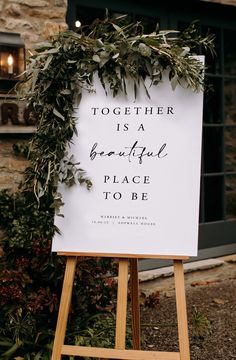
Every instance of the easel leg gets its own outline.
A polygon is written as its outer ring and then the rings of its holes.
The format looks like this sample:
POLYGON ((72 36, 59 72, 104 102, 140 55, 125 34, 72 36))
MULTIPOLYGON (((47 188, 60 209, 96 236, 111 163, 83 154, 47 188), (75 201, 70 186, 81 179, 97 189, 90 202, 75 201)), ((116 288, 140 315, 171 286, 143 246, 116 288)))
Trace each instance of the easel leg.
POLYGON ((140 315, 139 294, 139 290, 138 269, 138 260, 134 258, 130 260, 130 276, 131 296, 132 318, 132 331, 133 349, 136 350, 140 350, 140 315))
POLYGON ((118 286, 117 299, 117 308, 116 323, 116 327, 115 348, 118 349, 125 349, 126 331, 126 324, 127 306, 127 302, 128 280, 128 259, 120 259, 119 262, 118 286))
POLYGON ((179 342, 180 356, 180 360, 190 360, 189 340, 188 335, 188 328, 187 315, 186 302, 184 282, 184 273, 182 260, 174 260, 175 287, 176 295, 176 302, 177 312, 178 324, 179 342))
POLYGON ((67 260, 62 290, 60 304, 56 330, 52 355, 51 360, 61 360, 61 354, 62 346, 64 343, 65 336, 68 317, 71 300, 73 284, 74 277, 77 259, 76 257, 68 257, 67 260))

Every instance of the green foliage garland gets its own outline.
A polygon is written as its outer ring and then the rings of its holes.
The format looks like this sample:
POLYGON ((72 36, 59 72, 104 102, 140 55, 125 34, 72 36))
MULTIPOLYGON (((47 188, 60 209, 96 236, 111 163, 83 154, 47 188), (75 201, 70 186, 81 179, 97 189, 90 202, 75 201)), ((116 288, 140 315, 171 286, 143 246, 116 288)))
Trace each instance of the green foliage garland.
POLYGON ((107 21, 96 21, 90 28, 85 27, 79 33, 68 31, 56 35, 51 42, 39 44, 36 50, 36 54, 31 58, 26 75, 25 97, 29 104, 29 108, 38 116, 38 128, 30 147, 32 168, 28 175, 26 183, 34 188, 34 192, 38 200, 48 191, 52 191, 54 200, 53 207, 57 209, 61 206, 61 198, 56 189, 59 182, 64 182, 70 185, 76 182, 91 187, 91 181, 85 177, 85 172, 74 161, 73 157, 68 158, 66 149, 76 131, 76 120, 73 115, 75 101, 80 101, 82 90, 92 85, 94 72, 97 72, 103 88, 109 87, 113 92, 114 96, 121 91, 126 93, 126 78, 132 78, 134 86, 134 95, 135 97, 140 83, 144 83, 147 76, 151 78, 153 85, 157 85, 162 79, 163 72, 168 71, 173 90, 178 85, 191 88, 195 92, 203 89, 204 84, 203 80, 204 70, 202 63, 192 56, 194 51, 200 47, 213 51, 213 36, 200 37, 194 25, 192 25, 182 33, 175 31, 161 31, 145 35, 141 23, 127 25, 120 27, 115 22, 107 21))

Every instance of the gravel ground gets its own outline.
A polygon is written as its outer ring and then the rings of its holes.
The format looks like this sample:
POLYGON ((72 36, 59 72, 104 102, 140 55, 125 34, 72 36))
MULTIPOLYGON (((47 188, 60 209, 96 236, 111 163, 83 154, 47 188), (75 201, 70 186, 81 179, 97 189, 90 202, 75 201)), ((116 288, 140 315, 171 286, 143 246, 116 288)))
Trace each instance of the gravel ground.
MULTIPOLYGON (((215 283, 207 282, 203 284, 197 283, 192 286, 187 288, 186 293, 190 343, 191 360, 227 360, 236 359, 236 277, 215 283)), ((143 304, 141 310, 141 323, 142 349, 162 351, 178 351, 178 337, 176 313, 175 298, 174 294, 167 296, 157 293, 143 300, 143 304)))

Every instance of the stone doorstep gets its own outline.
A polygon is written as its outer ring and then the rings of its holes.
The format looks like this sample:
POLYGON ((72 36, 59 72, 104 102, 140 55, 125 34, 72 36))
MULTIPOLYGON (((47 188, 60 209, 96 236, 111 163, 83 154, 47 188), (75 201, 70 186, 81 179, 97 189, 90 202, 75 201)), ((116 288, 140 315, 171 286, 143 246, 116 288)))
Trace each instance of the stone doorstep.
MULTIPOLYGON (((231 261, 223 258, 219 258, 215 259, 208 259, 194 262, 184 263, 184 273, 188 273, 201 270, 207 270, 221 266, 226 262, 231 261)), ((168 266, 170 267, 165 267, 157 269, 139 272, 139 281, 142 282, 154 280, 160 278, 164 278, 173 276, 174 271, 173 270, 173 266, 168 266)), ((235 256, 235 262, 236 260, 236 254, 235 256)))
POLYGON ((223 260, 224 262, 231 263, 236 263, 236 254, 232 254, 230 255, 229 255, 218 258, 219 260, 223 260))

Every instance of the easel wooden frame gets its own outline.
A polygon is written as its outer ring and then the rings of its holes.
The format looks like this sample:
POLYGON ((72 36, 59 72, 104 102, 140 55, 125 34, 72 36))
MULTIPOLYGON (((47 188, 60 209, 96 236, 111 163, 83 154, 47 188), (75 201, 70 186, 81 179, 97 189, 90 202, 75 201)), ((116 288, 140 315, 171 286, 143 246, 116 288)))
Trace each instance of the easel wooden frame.
POLYGON ((52 356, 51 360, 61 360, 62 355, 81 356, 86 356, 104 359, 143 360, 190 360, 190 356, 187 317, 184 278, 183 261, 189 258, 182 256, 153 256, 135 255, 131 257, 130 255, 106 254, 60 253, 57 255, 67 256, 67 260, 61 298, 58 317, 52 356), (115 345, 115 349, 86 347, 82 346, 65 345, 64 343, 72 293, 75 270, 78 256, 119 257, 119 263, 118 285, 117 300, 116 329, 115 345), (138 295, 138 273, 137 258, 149 258, 172 259, 174 263, 174 272, 176 296, 176 301, 179 343, 179 352, 144 351, 140 350, 140 317, 138 295), (130 261, 131 299, 132 303, 132 324, 133 350, 125 350, 127 302, 129 259, 130 261))

